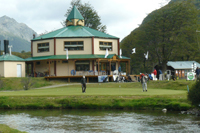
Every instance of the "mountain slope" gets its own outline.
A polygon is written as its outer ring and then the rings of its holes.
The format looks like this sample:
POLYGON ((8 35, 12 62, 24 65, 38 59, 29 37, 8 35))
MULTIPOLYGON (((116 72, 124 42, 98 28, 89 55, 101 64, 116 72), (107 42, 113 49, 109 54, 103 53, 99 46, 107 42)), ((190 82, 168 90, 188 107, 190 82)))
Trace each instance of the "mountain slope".
POLYGON ((120 44, 123 51, 124 55, 131 58, 131 67, 133 72, 136 73, 142 72, 146 72, 150 73, 156 64, 159 69, 166 70, 166 65, 167 61, 185 61, 194 60, 199 61, 200 54, 199 53, 199 48, 197 40, 198 38, 196 31, 196 29, 200 29, 198 23, 198 8, 194 7, 199 3, 193 3, 189 1, 184 1, 178 0, 181 2, 173 2, 159 9, 152 12, 145 18, 140 26, 132 31, 128 36, 126 36, 120 44), (130 55, 132 48, 137 48, 135 55, 130 55), (144 57, 144 53, 147 53, 148 50, 148 61, 144 57))
POLYGON ((0 17, 0 35, 1 45, 1 49, 2 51, 4 47, 3 42, 3 40, 9 40, 9 44, 13 46, 12 51, 19 52, 23 51, 22 50, 26 51, 30 51, 31 49, 31 44, 30 40, 32 39, 34 33, 37 37, 37 33, 26 25, 22 23, 19 23, 15 20, 6 16, 2 16, 4 17, 0 17))

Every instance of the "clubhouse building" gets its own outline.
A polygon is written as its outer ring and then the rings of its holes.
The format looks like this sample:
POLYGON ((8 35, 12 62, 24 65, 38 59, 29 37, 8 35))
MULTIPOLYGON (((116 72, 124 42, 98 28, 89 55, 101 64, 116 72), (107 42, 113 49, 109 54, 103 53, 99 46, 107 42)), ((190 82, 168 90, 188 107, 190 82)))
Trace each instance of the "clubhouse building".
POLYGON ((31 40, 31 51, 32 57, 25 59, 27 66, 27 70, 31 65, 31 72, 27 73, 34 73, 34 76, 38 76, 38 74, 44 75, 46 79, 55 78, 69 78, 86 76, 86 78, 92 77, 96 77, 101 75, 105 75, 112 76, 116 71, 121 63, 125 63, 125 69, 123 74, 130 74, 130 58, 120 55, 120 49, 119 38, 96 30, 89 28, 84 26, 84 19, 80 13, 75 5, 67 18, 67 26, 52 32, 42 35, 31 40))

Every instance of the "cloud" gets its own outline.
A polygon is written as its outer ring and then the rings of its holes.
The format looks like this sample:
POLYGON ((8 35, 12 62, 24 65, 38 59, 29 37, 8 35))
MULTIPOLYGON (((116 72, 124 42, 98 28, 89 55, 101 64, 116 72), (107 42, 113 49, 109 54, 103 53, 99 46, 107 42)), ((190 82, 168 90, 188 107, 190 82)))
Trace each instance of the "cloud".
MULTIPOLYGON (((62 28, 61 22, 67 18, 64 16, 67 10, 70 6, 71 0, 5 0, 0 2, 0 17, 5 15, 12 18, 21 23, 24 23, 34 30, 38 33, 42 33, 46 31, 50 31, 62 28)), ((82 0, 83 4, 89 2, 94 8, 98 13, 101 18, 102 24, 107 26, 107 32, 112 35, 119 37, 122 39, 138 26, 147 15, 147 14, 160 7, 159 3, 160 3, 164 0, 152 0, 154 1, 146 0, 142 0, 138 1, 132 0, 103 0, 99 1, 95 0, 82 0)))

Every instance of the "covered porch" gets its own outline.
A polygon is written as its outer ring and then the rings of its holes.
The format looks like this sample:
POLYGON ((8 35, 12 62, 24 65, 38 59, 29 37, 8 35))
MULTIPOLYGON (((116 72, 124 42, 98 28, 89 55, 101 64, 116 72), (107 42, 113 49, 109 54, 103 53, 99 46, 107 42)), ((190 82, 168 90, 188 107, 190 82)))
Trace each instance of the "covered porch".
POLYGON ((58 55, 38 57, 33 57, 26 59, 27 69, 27 74, 32 76, 33 77, 45 77, 46 79, 61 78, 68 78, 68 81, 70 81, 70 78, 78 78, 84 76, 88 77, 88 80, 93 77, 94 78, 104 75, 108 75, 108 77, 112 77, 112 75, 116 75, 120 74, 122 75, 126 75, 130 73, 130 59, 124 56, 120 57, 118 55, 112 54, 114 55, 110 55, 105 58, 105 55, 69 55, 68 59, 66 59, 66 55, 58 55), (117 72, 120 65, 122 65, 124 69, 121 73, 117 72))

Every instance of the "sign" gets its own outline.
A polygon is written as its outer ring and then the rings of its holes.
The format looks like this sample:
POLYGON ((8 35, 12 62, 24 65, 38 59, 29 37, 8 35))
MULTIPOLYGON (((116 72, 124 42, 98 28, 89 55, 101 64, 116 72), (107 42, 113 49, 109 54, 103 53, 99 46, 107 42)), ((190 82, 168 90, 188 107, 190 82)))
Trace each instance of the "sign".
POLYGON ((187 80, 195 80, 195 73, 193 72, 188 72, 187 75, 187 80))
POLYGON ((98 82, 103 82, 105 78, 107 78, 106 82, 108 82, 108 76, 106 75, 102 75, 104 76, 98 76, 98 82))
POLYGON ((116 80, 118 76, 119 75, 113 75, 113 81, 117 81, 116 80))

